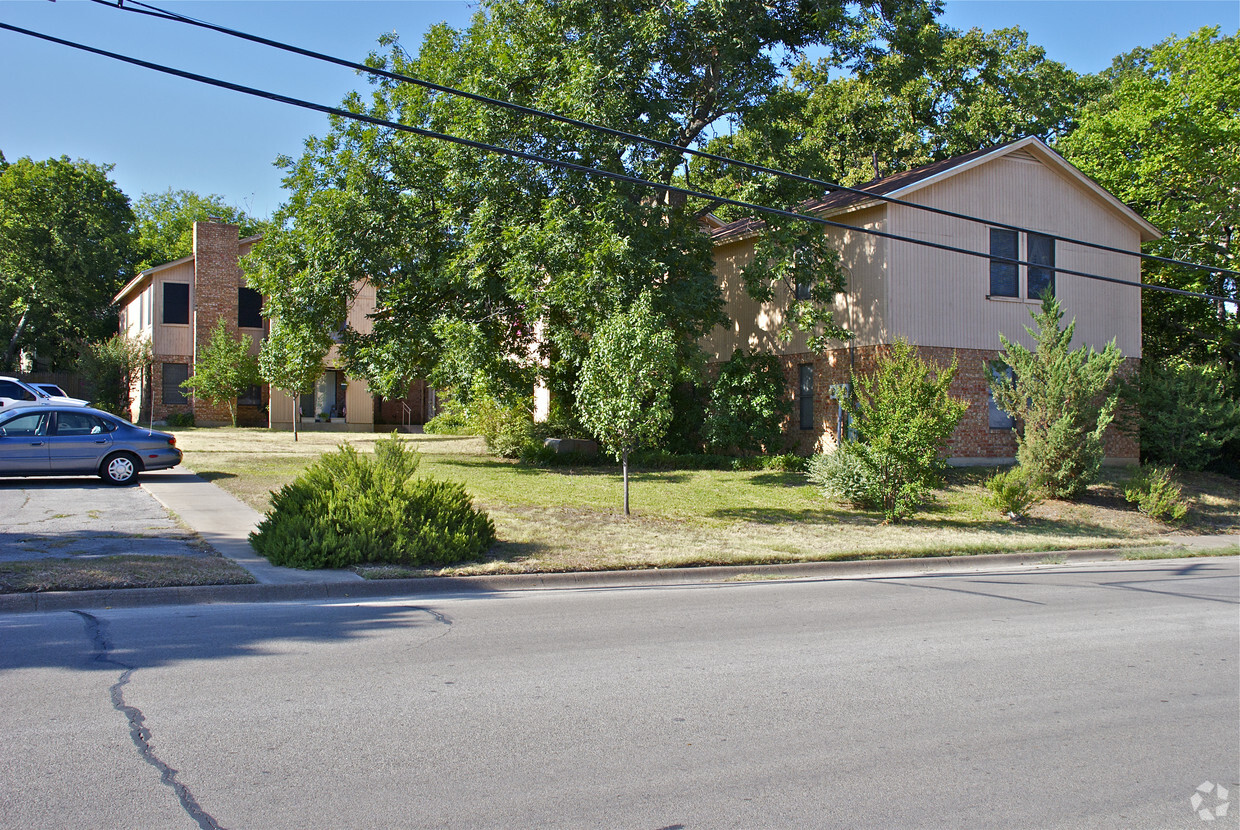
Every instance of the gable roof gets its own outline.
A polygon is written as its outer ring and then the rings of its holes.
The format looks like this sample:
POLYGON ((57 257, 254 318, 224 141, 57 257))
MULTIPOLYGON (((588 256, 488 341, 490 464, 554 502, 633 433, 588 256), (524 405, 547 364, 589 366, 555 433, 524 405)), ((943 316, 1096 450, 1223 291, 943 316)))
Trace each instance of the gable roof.
MULTIPOLYGON (((1028 137, 989 148, 985 148, 870 181, 849 190, 836 190, 823 197, 803 202, 796 210, 821 216, 829 216, 853 209, 881 204, 883 200, 872 198, 870 194, 902 199, 919 190, 969 169, 1005 156, 1023 151, 1062 173, 1083 189, 1087 190, 1140 229, 1142 242, 1162 237, 1162 232, 1035 137, 1028 137)), ((710 235, 716 245, 754 235, 766 226, 764 220, 755 217, 738 220, 713 230, 710 235)))

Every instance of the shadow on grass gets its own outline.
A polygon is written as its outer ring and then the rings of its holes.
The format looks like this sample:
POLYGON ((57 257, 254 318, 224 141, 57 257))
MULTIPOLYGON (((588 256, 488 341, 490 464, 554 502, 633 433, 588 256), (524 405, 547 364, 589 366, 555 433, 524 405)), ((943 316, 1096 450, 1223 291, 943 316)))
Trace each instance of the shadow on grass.
POLYGON ((810 483, 804 474, 795 472, 763 472, 753 475, 748 479, 751 483, 762 486, 789 488, 808 486, 810 483))
POLYGON ((231 479, 239 477, 235 474, 226 472, 206 470, 199 470, 195 472, 199 477, 209 482, 231 479))
POLYGON ((707 515, 716 519, 743 521, 761 524, 787 524, 791 523, 815 525, 824 525, 853 524, 873 527, 881 522, 881 516, 854 511, 833 509, 829 507, 816 508, 738 507, 736 508, 721 508, 710 511, 707 515))
MULTIPOLYGON (((593 465, 576 467, 536 467, 488 457, 469 458, 465 457, 443 457, 435 459, 436 466, 483 470, 502 470, 512 475, 524 478, 530 478, 550 476, 573 477, 619 478, 623 473, 619 466, 597 466, 593 465)), ((631 482, 683 483, 690 480, 692 473, 688 471, 638 471, 630 467, 629 476, 631 482)))

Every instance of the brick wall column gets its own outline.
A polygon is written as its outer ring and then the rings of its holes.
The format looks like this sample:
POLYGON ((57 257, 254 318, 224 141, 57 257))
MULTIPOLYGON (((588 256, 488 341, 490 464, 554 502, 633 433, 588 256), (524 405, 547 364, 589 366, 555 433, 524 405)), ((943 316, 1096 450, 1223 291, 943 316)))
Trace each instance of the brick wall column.
MULTIPOLYGON (((238 288, 241 283, 239 236, 238 226, 211 221, 194 223, 195 277, 191 292, 193 300, 194 361, 206 348, 219 319, 224 319, 231 337, 238 337, 238 288)), ((195 397, 193 407, 195 418, 200 423, 231 422, 227 404, 212 405, 209 401, 195 397)))

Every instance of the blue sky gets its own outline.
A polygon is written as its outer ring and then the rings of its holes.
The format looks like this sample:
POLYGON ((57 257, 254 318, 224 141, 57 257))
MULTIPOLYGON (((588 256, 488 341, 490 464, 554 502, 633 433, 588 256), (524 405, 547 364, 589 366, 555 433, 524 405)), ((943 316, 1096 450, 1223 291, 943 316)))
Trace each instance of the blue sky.
MULTIPOLYGON (((10 161, 26 155, 38 159, 62 155, 115 165, 112 176, 131 198, 172 188, 219 194, 258 217, 269 216, 284 198, 274 160, 279 154, 298 155, 305 137, 325 131, 326 116, 162 75, 0 30, 0 149, 10 161)), ((167 65, 328 104, 337 104, 348 90, 366 87, 352 72, 184 26, 121 12, 82 0, 0 0, 0 21, 167 65)), ((1082 73, 1106 68, 1115 55, 1210 25, 1232 34, 1240 30, 1240 0, 948 0, 942 21, 960 29, 1021 26, 1051 57, 1082 73)), ((364 58, 382 32, 398 31, 406 49, 415 51, 428 27, 442 21, 458 27, 468 22, 474 4, 441 0, 215 0, 211 2, 164 0, 179 13, 351 59, 364 58)))

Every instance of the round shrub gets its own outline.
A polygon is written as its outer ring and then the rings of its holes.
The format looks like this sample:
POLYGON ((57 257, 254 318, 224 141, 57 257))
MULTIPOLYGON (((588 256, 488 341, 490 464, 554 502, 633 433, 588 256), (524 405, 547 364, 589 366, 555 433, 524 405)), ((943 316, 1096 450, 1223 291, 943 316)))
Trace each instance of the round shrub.
POLYGON ((363 456, 347 445, 318 459, 303 475, 273 495, 271 510, 249 539, 256 551, 274 564, 307 569, 348 567, 357 564, 377 562, 422 566, 444 566, 479 557, 496 541, 491 519, 472 506, 472 499, 460 484, 413 477, 421 457, 394 437, 377 441, 374 457, 363 456))
POLYGON ((849 442, 838 446, 830 452, 811 457, 807 465, 807 474, 810 481, 820 486, 827 497, 840 499, 862 508, 875 509, 883 504, 879 485, 870 469, 856 453, 857 445, 849 442))
POLYGON ((1021 467, 1017 466, 993 475, 986 483, 988 491, 987 500, 989 504, 1001 513, 1011 518, 1024 517, 1037 500, 1035 490, 1026 473, 1021 467))

